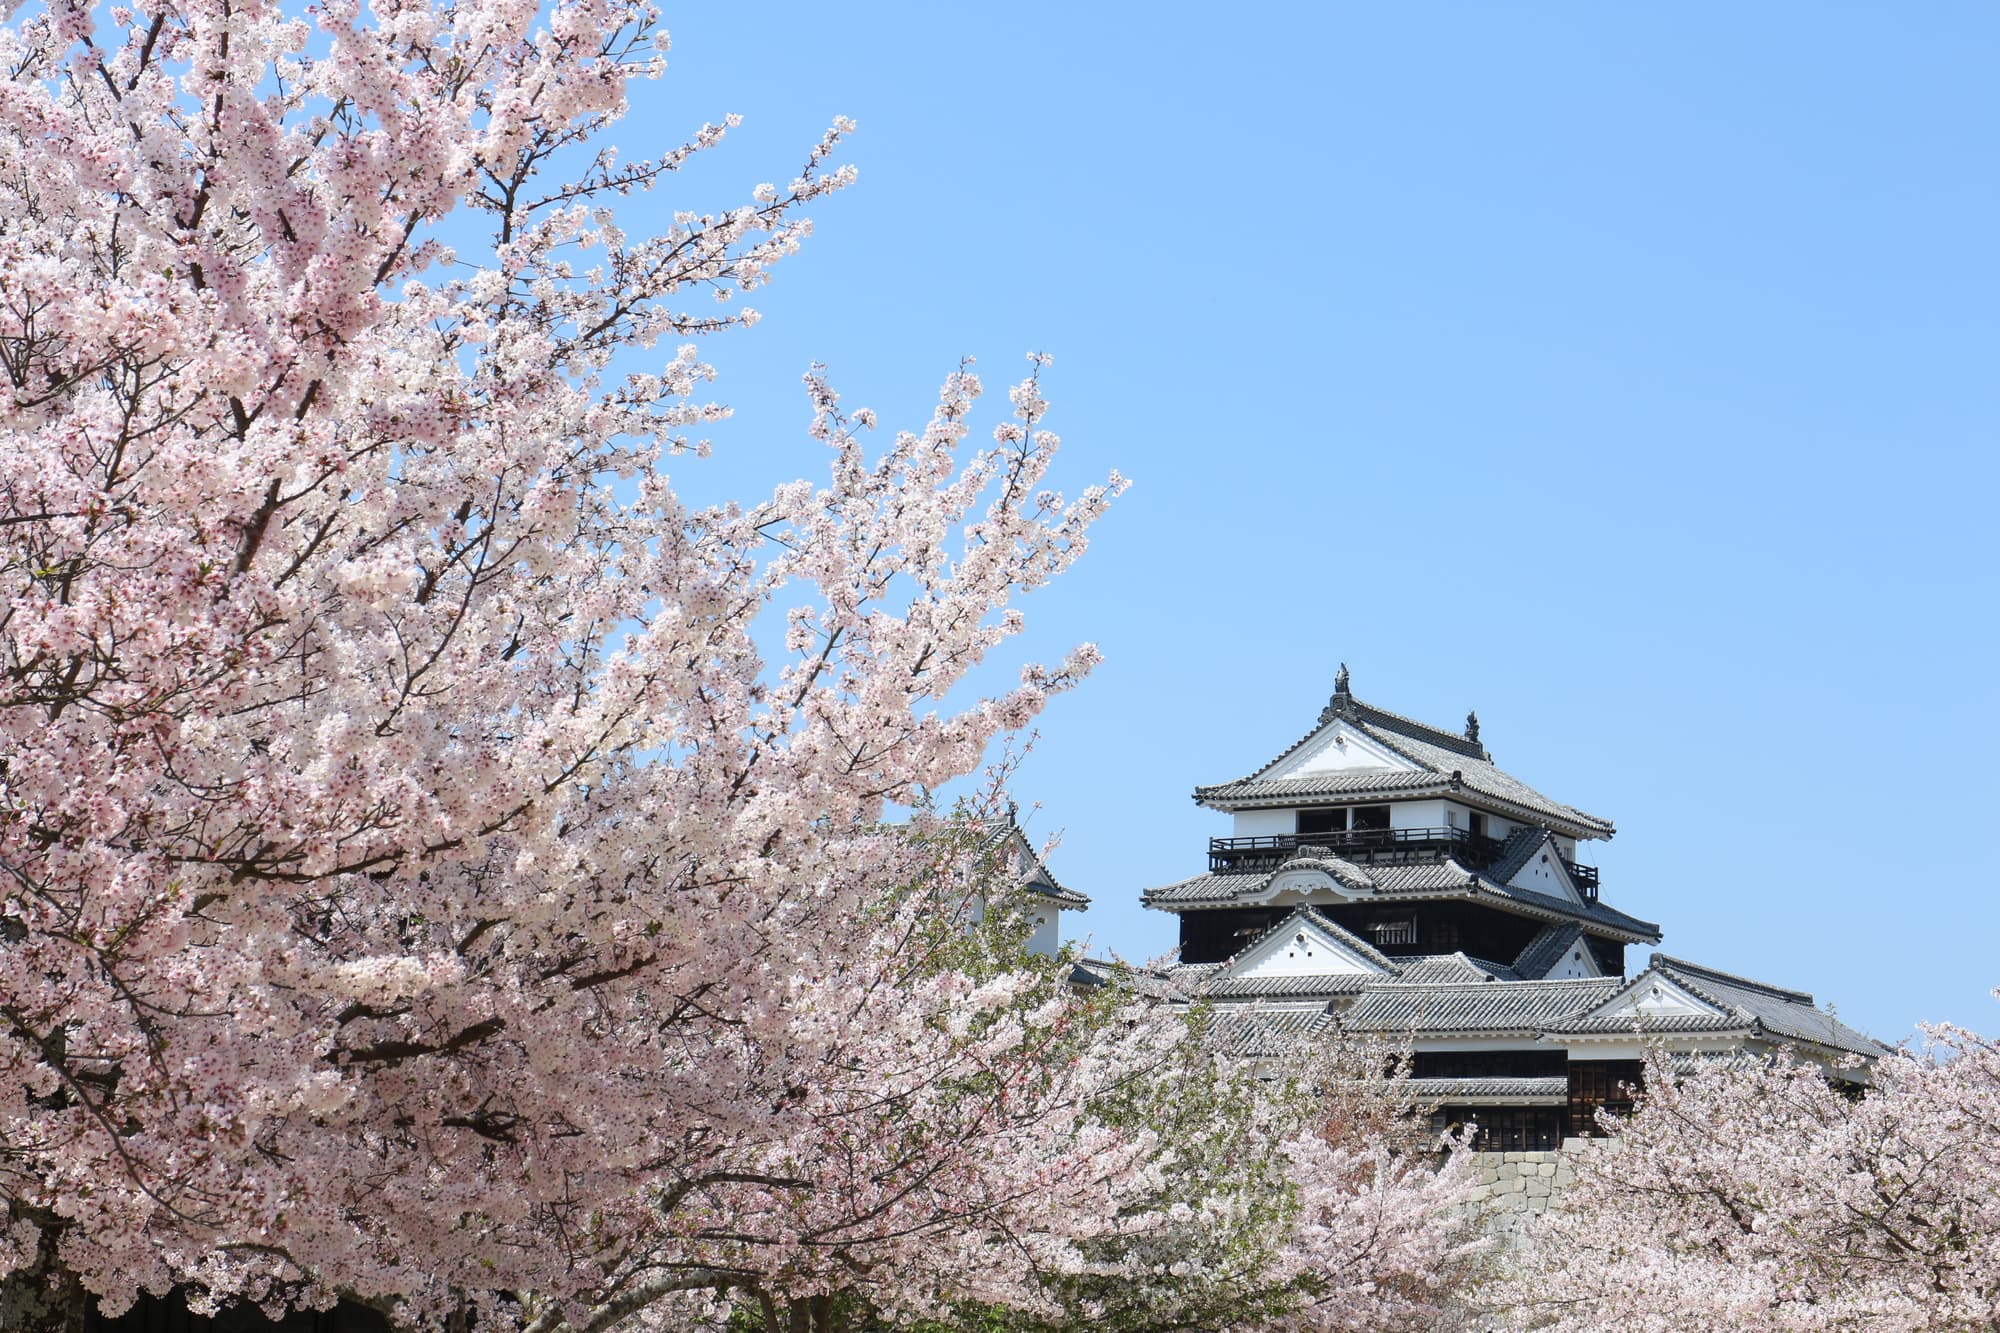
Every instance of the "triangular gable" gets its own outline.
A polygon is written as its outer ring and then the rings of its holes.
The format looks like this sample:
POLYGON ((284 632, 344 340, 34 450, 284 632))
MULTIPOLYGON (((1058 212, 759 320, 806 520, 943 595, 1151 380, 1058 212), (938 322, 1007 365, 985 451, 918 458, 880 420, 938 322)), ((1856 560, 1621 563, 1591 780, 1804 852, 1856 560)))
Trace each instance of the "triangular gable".
POLYGON ((1540 843, 1505 882, 1509 886, 1567 900, 1582 906, 1585 899, 1567 869, 1564 858, 1552 835, 1545 832, 1540 843))
POLYGON ((1347 975, 1351 974, 1394 975, 1394 965, 1367 943, 1317 914, 1303 909, 1289 915, 1239 954, 1221 974, 1233 978, 1347 975))
POLYGON ((1304 777, 1353 769, 1385 769, 1403 771, 1424 771, 1422 767, 1370 735, 1358 725, 1342 718, 1334 718, 1314 734, 1254 774, 1251 780, 1275 780, 1304 777))
POLYGON ((1733 1013, 1684 987, 1650 966, 1602 1004, 1579 1017, 1583 1019, 1643 1019, 1673 1017, 1734 1018, 1733 1013))

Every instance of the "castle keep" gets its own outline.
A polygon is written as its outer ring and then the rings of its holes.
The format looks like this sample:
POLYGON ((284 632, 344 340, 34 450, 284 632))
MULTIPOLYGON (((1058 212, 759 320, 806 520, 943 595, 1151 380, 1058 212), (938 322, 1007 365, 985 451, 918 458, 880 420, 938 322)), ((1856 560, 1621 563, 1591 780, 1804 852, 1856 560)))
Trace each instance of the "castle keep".
POLYGON ((1662 929, 1607 904, 1585 844, 1613 836, 1612 822, 1549 798, 1497 767, 1470 715, 1462 732, 1434 727, 1358 700, 1343 663, 1332 696, 1311 731, 1247 777, 1194 790, 1197 803, 1235 816, 1232 835, 1209 839, 1203 872, 1145 892, 1146 904, 1180 918, 1179 981, 1237 1018, 1247 1054, 1342 1030, 1411 1041, 1416 1089, 1447 1124, 1477 1121, 1484 1150, 1531 1151, 1556 1148, 1565 1137, 1594 1134, 1598 1107, 1620 1108, 1648 1047, 1663 1044, 1678 1061, 1763 1055, 1783 1046, 1836 1068, 1846 1056, 1879 1056, 1887 1048, 1815 1007, 1811 996, 1658 954, 1628 977, 1626 946, 1659 943, 1662 929))

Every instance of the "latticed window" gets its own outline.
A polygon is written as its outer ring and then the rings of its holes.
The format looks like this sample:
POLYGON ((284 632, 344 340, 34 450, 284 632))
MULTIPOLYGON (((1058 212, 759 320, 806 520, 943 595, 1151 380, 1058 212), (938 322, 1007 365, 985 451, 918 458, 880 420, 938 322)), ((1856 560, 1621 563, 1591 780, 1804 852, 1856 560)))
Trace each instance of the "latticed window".
POLYGON ((1369 928, 1376 946, 1403 945, 1414 945, 1417 941, 1417 924, 1414 917, 1381 920, 1369 928))
POLYGON ((1639 1061, 1604 1061, 1584 1062, 1572 1061, 1569 1065, 1569 1091, 1568 1108, 1571 1134, 1582 1136, 1600 1136, 1605 1132, 1597 1122, 1596 1112, 1601 1108, 1617 1115, 1629 1115, 1633 1106, 1633 1092, 1641 1083, 1644 1065, 1639 1061))
POLYGON ((1555 1107, 1444 1107, 1432 1115, 1433 1128, 1440 1131, 1470 1126, 1475 1130, 1470 1147, 1476 1151, 1549 1151, 1560 1147, 1562 1136, 1562 1111, 1555 1107))

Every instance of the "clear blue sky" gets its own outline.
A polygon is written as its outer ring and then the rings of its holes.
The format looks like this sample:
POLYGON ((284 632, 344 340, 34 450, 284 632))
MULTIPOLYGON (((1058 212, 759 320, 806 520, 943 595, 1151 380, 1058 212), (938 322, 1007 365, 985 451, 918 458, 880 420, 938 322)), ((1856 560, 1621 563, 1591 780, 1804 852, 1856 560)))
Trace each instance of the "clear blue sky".
POLYGON ((1986 5, 963 4, 711 5, 669 10, 674 66, 617 136, 635 156, 729 110, 748 121, 699 172, 646 207, 716 207, 791 172, 833 114, 854 115, 860 184, 820 208, 818 235, 755 300, 764 324, 705 347, 737 412, 695 487, 746 493, 821 468, 796 377, 815 358, 888 424, 920 423, 938 379, 965 353, 1001 380, 1043 348, 1071 485, 1118 467, 1138 479, 1079 570, 1026 605, 1036 652, 1094 638, 1109 659, 1084 690, 1054 705, 1021 786, 1035 832, 1066 831, 1054 869, 1096 902, 1076 923, 1102 948, 1144 957, 1171 944, 1173 918, 1138 908, 1140 889, 1195 873, 1226 818, 1192 806, 1191 787, 1243 775, 1307 729, 1345 658, 1364 700, 1450 726, 1476 706, 1496 760, 1551 795, 1617 821, 1617 839, 1591 847, 1610 904, 1665 925, 1667 952, 1811 991, 1852 1022, 1892 1041, 1929 1017, 2000 1031, 2000 886, 1996 881, 1994 537, 2000 336, 2000 12, 1986 5))

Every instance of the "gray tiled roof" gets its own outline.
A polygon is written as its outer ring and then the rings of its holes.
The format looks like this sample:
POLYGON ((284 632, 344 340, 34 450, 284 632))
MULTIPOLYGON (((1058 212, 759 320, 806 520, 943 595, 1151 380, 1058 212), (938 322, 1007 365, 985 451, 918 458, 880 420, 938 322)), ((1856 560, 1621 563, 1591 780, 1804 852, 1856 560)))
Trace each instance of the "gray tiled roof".
POLYGON ((1568 1079, 1563 1075, 1544 1077, 1434 1078, 1408 1079, 1408 1090, 1418 1098, 1443 1104, 1462 1103, 1478 1100, 1503 1100, 1515 1103, 1559 1103, 1567 1099, 1568 1079))
POLYGON ((1482 879, 1481 887, 1524 907, 1538 908, 1544 911, 1597 924, 1625 934, 1656 942, 1662 934, 1657 924, 1641 920, 1597 902, 1586 901, 1580 905, 1568 899, 1513 886, 1498 885, 1482 879))
POLYGON ((1122 961, 1083 958, 1074 961, 1068 982, 1073 986, 1096 987, 1116 984, 1145 997, 1173 1000, 1186 999, 1196 991, 1201 977, 1215 969, 1207 965, 1176 966, 1161 970, 1129 964, 1122 961))
POLYGON ((1889 1048, 1815 1007, 1809 994, 1776 987, 1656 953, 1650 965, 1697 994, 1750 1019, 1761 1032, 1781 1040, 1799 1041, 1832 1049, 1872 1056, 1884 1054, 1889 1048))
POLYGON ((1360 973, 1336 973, 1299 976, 1239 977, 1220 976, 1211 979, 1202 988, 1204 994, 1218 998, 1330 996, 1354 993, 1382 979, 1379 975, 1360 973))
POLYGON ((1041 855, 1029 841, 1010 811, 1005 823, 996 823, 977 844, 977 853, 983 857, 997 857, 1010 843, 1024 859, 1018 868, 1020 874, 1019 887, 1054 901, 1061 907, 1082 910, 1087 909, 1091 898, 1061 884, 1049 869, 1041 855))
POLYGON ((1397 960, 1400 981, 1413 984, 1432 984, 1482 982, 1494 980, 1518 980, 1511 970, 1481 961, 1475 961, 1460 952, 1451 954, 1408 957, 1397 960))
POLYGON ((1514 970, 1523 977, 1544 978, 1554 966, 1561 961, 1582 936, 1582 929, 1573 923, 1552 923, 1543 929, 1524 946, 1514 963, 1514 970))
POLYGON ((1668 1057, 1670 1069, 1677 1075, 1716 1069, 1739 1071, 1754 1070, 1765 1066, 1770 1058, 1737 1049, 1726 1051, 1673 1052, 1668 1057))
POLYGON ((1556 981, 1493 982, 1451 985, 1379 985, 1366 989, 1341 1018, 1342 1027, 1361 1031, 1431 1035, 1458 1033, 1538 1035, 1547 1023, 1601 1004, 1623 984, 1615 977, 1556 981))
POLYGON ((1417 791, 1426 793, 1450 790, 1448 776, 1431 772, 1380 768, 1345 770, 1297 778, 1267 779, 1243 778, 1230 783, 1196 788, 1196 799, 1206 805, 1211 799, 1233 801, 1267 800, 1274 798, 1417 791))
POLYGON ((1364 728, 1373 736, 1433 771, 1446 774, 1458 771, 1466 788, 1582 828, 1599 837, 1610 837, 1615 830, 1611 821, 1555 801, 1494 766, 1488 758, 1469 758, 1425 739, 1372 726, 1364 728))
POLYGON ((1267 772, 1338 719, 1420 766, 1417 772, 1390 768, 1352 769, 1295 779, 1259 779, 1252 775, 1232 782, 1196 788, 1196 801, 1222 810, 1312 797, 1449 791, 1461 787, 1510 809, 1553 824, 1578 837, 1610 837, 1615 830, 1611 822, 1549 798, 1496 767, 1486 750, 1460 736, 1342 695, 1338 695, 1317 726, 1257 772, 1267 772))
POLYGON ((1218 1010, 1215 1016, 1215 1031, 1226 1049, 1243 1056, 1262 1056, 1279 1054, 1324 1031, 1331 1021, 1324 1006, 1272 1007, 1252 1005, 1218 1010))
MULTIPOLYGON (((1581 920, 1638 940, 1658 941, 1660 928, 1594 901, 1579 902, 1501 883, 1447 858, 1435 862, 1403 865, 1370 865, 1366 872, 1375 885, 1366 898, 1382 900, 1434 897, 1473 899, 1528 909, 1524 914, 1548 920, 1581 920)), ((1141 896, 1146 905, 1171 911, 1232 906, 1260 892, 1282 869, 1241 872, 1211 872, 1147 891, 1141 896)))
POLYGON ((1523 826, 1514 830, 1503 844, 1501 853, 1485 873, 1491 878, 1503 884, 1509 881, 1524 867, 1549 837, 1547 830, 1532 826, 1523 826))
POLYGON ((1176 883, 1144 890, 1142 898, 1149 906, 1180 902, 1226 905, 1241 895, 1259 891, 1270 880, 1270 872, 1261 870, 1252 872, 1202 873, 1176 883))
POLYGON ((1621 993, 1634 988, 1649 974, 1657 973, 1720 1011, 1714 1014, 1667 1013, 1578 1016, 1551 1022, 1547 1030, 1558 1035, 1672 1034, 1703 1033, 1765 1038, 1774 1042, 1799 1042, 1826 1049, 1876 1057, 1890 1049, 1814 1007, 1810 994, 1769 985, 1655 953, 1647 970, 1618 987, 1621 993))
POLYGON ((1088 896, 1059 884, 1054 883, 1045 884, 1037 880, 1030 880, 1024 887, 1041 896, 1051 898, 1062 906, 1082 910, 1087 909, 1091 900, 1088 896))
POLYGON ((1606 1036, 1628 1034, 1648 1036, 1664 1034, 1713 1033, 1746 1036, 1753 1034, 1753 1025, 1741 1016, 1731 1013, 1718 1014, 1666 1013, 1640 1017, 1629 1014, 1587 1017, 1572 1017, 1552 1020, 1546 1029, 1553 1034, 1568 1036, 1606 1036))

